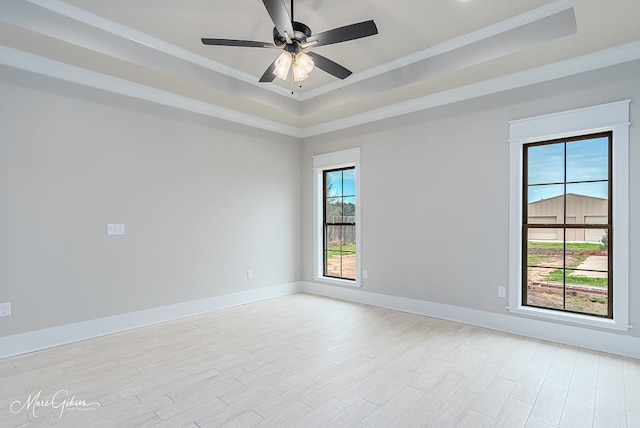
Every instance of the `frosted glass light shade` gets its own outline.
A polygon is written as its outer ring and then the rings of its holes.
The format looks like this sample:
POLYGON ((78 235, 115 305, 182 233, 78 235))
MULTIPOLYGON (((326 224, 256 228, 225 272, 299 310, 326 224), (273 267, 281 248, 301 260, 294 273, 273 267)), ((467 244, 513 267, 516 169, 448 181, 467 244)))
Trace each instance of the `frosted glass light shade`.
POLYGON ((275 68, 273 72, 275 76, 283 80, 286 80, 288 75, 289 70, 293 61, 292 55, 288 52, 282 52, 275 62, 275 68))
POLYGON ((304 80, 308 77, 308 73, 314 68, 314 63, 311 57, 303 52, 301 50, 296 56, 293 64, 294 78, 295 81, 300 81, 304 80))
POLYGON ((315 65, 312 58, 307 54, 303 52, 299 52, 296 56, 294 65, 300 67, 306 74, 310 73, 313 69, 315 65))

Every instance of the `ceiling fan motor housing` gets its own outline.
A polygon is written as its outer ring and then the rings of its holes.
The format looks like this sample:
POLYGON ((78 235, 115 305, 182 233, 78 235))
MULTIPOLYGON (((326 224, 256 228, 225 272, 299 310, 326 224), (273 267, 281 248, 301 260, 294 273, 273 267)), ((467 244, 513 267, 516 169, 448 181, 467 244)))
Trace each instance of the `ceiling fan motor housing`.
MULTIPOLYGON (((294 35, 289 35, 292 40, 299 43, 305 43, 307 38, 312 35, 311 29, 304 24, 299 22, 293 21, 292 24, 294 31, 294 35)), ((286 43, 285 37, 278 32, 277 28, 274 27, 273 32, 273 36, 274 44, 280 46, 286 43)))

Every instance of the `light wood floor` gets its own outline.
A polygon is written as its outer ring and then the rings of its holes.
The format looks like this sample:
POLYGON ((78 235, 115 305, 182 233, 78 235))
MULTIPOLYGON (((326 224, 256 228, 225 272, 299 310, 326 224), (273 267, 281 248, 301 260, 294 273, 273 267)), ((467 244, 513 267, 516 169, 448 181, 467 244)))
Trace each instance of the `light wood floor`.
POLYGON ((304 294, 298 294, 76 343, 0 361, 0 426, 129 427, 239 427, 243 426, 300 427, 566 427, 640 427, 640 361, 496 332, 466 325, 304 294), (47 404, 11 413, 10 404, 19 400, 18 406, 41 391, 40 400, 50 399, 60 390, 66 390, 71 398, 101 405, 68 407, 56 423, 50 417, 60 416, 60 409, 47 404))

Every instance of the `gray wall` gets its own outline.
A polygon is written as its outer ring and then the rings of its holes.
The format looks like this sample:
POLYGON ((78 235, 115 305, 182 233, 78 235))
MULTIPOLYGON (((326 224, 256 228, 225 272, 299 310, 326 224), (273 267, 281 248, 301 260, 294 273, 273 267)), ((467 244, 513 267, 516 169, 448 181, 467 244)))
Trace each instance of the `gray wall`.
POLYGON ((3 69, 0 91, 0 302, 12 301, 12 316, 0 319, 0 336, 300 280, 300 204, 301 146, 299 140, 242 127, 72 85, 3 69), (106 237, 106 223, 125 223, 126 236, 106 237), (247 269, 254 269, 254 279, 247 280, 247 269))
MULTIPOLYGON (((496 286, 508 284, 509 162, 509 120, 522 118, 631 98, 632 119, 630 160, 631 170, 630 254, 631 324, 640 325, 640 298, 640 275, 637 264, 640 248, 640 231, 633 219, 640 218, 640 137, 636 127, 640 120, 640 62, 599 71, 438 108, 330 134, 307 139, 304 148, 304 189, 311 189, 311 155, 356 147, 361 147, 362 268, 368 270, 368 279, 363 281, 363 290, 505 314, 506 299, 497 298, 496 286)), ((304 197, 303 220, 303 279, 312 282, 312 197, 308 194, 304 197)), ((640 336, 637 328, 628 334, 640 336)))
MULTIPOLYGON (((630 252, 630 324, 640 325, 640 273, 636 261, 640 255, 640 230, 632 220, 640 217, 640 143, 636 126, 640 120, 640 62, 625 65, 429 110, 300 141, 27 74, 0 70, 0 207, 0 302, 12 301, 14 315, 0 320, 0 336, 300 280, 312 281, 312 155, 361 146, 362 212, 362 261, 369 274, 364 290, 504 314, 507 300, 496 298, 496 285, 508 285, 508 120, 632 98, 630 252), (125 237, 106 237, 105 223, 126 223, 125 237), (256 275, 251 281, 245 277, 250 267, 256 275)), ((636 328, 628 334, 640 336, 636 328)))

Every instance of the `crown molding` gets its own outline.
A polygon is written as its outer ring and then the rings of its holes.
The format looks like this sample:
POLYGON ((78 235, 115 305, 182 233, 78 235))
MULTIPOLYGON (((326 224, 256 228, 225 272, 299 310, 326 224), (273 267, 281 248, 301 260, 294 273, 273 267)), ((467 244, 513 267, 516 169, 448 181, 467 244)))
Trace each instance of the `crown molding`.
POLYGON ((239 80, 258 88, 298 101, 306 101, 339 89, 347 87, 372 78, 437 56, 489 38, 552 16, 573 9, 573 0, 558 0, 494 24, 444 42, 407 56, 386 63, 362 72, 352 74, 347 80, 338 80, 315 89, 302 93, 293 93, 288 89, 272 84, 259 83, 256 77, 197 54, 129 27, 110 20, 59 0, 25 0, 29 3, 116 36, 147 47, 239 80))
POLYGON ((324 134, 376 121, 395 117, 415 112, 475 98, 574 75, 640 59, 640 39, 632 42, 574 58, 472 84, 406 101, 394 104, 336 120, 305 128, 301 130, 303 138, 324 134))
POLYGON ((305 101, 377 76, 408 66, 481 41, 532 23, 542 20, 569 10, 573 9, 573 0, 558 0, 551 3, 491 25, 435 45, 407 56, 388 62, 359 73, 355 73, 346 80, 338 80, 318 88, 300 94, 300 100, 305 101))
POLYGON ((191 63, 228 76, 262 89, 270 91, 282 96, 293 98, 289 90, 275 85, 265 85, 258 82, 257 77, 202 56, 129 27, 92 13, 59 0, 25 0, 28 2, 47 10, 108 33, 164 53, 191 63))
POLYGON ((29 53, 0 45, 0 64, 14 68, 74 83, 144 100, 268 131, 299 138, 307 138, 402 115, 479 97, 574 75, 640 59, 640 39, 622 45, 540 67, 417 98, 316 125, 307 127, 296 127, 218 106, 213 104, 81 68, 29 53))
POLYGON ((85 86, 103 90, 122 95, 144 100, 171 107, 269 131, 300 138, 302 129, 281 123, 229 109, 181 95, 85 69, 48 58, 0 45, 0 64, 14 68, 50 77, 85 86))

